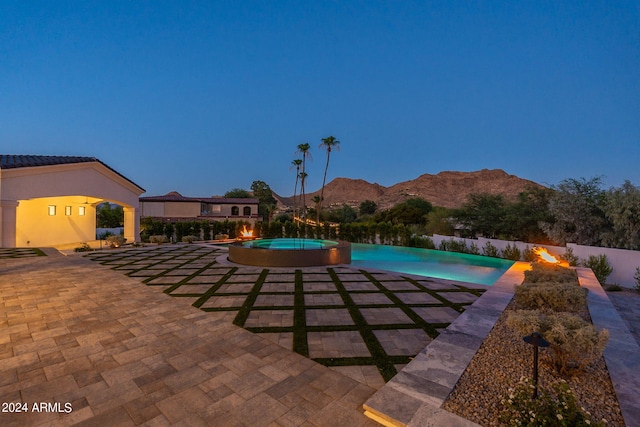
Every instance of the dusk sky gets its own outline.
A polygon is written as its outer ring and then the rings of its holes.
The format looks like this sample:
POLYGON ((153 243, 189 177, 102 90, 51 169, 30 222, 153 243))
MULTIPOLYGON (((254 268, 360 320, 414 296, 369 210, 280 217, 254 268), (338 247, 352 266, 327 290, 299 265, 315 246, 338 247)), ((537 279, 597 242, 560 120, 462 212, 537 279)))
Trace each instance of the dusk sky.
POLYGON ((332 154, 327 181, 337 177, 360 178, 387 186, 430 172, 499 169, 549 186, 567 178, 604 176, 605 186, 619 186, 627 179, 640 186, 640 3, 636 1, 367 1, 4 1, 0 2, 0 154, 76 155, 97 157, 147 190, 147 197, 176 190, 187 196, 220 195, 233 187, 249 188, 253 180, 263 180, 280 195, 293 195, 295 172, 289 169, 299 143, 310 142, 312 151, 307 192, 320 188, 326 155, 317 145, 330 134, 341 140, 341 150, 332 154))

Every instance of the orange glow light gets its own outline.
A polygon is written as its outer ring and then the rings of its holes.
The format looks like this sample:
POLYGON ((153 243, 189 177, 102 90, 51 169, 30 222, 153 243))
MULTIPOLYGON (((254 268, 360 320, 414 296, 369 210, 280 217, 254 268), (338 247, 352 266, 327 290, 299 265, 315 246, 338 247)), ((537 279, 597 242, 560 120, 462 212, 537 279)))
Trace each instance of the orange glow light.
POLYGON ((543 260, 549 263, 556 264, 560 262, 557 258, 550 254, 549 253, 545 248, 538 247, 534 247, 533 250, 534 253, 543 260))
POLYGON ((247 230, 246 225, 245 226, 244 224, 243 229, 241 232, 241 236, 244 237, 253 237, 253 230, 247 230))

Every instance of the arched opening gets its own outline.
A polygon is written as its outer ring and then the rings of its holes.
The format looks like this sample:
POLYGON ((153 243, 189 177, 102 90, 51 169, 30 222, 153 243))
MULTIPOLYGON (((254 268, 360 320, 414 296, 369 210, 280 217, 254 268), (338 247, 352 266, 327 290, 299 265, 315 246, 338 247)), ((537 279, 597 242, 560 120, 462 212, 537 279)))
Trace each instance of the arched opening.
POLYGON ((245 206, 243 209, 243 215, 246 216, 251 216, 251 207, 249 206, 245 206))

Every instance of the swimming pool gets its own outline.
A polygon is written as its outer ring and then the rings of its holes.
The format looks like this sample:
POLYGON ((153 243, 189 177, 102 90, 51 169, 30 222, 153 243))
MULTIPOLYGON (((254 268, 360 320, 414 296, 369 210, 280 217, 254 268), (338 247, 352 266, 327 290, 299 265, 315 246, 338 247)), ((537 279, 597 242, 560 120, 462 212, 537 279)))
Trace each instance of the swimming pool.
POLYGON ((514 261, 484 256, 449 252, 417 248, 364 244, 357 244, 352 244, 351 265, 355 267, 371 268, 409 274, 434 277, 486 285, 491 285, 499 278, 513 265, 514 261))

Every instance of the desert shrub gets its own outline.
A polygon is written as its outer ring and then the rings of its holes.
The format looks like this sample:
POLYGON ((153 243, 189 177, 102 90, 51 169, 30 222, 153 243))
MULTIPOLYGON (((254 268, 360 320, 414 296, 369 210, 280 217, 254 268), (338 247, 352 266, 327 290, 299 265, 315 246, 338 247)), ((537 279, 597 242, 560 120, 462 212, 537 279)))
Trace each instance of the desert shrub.
POLYGON ((442 251, 458 252, 463 253, 468 253, 468 249, 464 240, 456 240, 453 238, 449 238, 451 239, 441 241, 438 249, 442 251))
POLYGON ((522 256, 523 260, 529 262, 533 262, 537 261, 538 257, 537 256, 534 252, 532 248, 531 248, 527 245, 525 249, 523 251, 522 256))
POLYGON ((590 414, 580 407, 574 393, 564 380, 551 385, 550 389, 539 388, 538 399, 531 399, 533 391, 535 387, 528 378, 522 377, 516 387, 509 389, 507 394, 503 398, 502 403, 504 407, 499 419, 507 426, 527 426, 531 427, 554 426, 593 426, 602 427, 606 425, 606 420, 596 421, 592 419, 590 414))
POLYGON ((549 342, 552 353, 552 361, 559 373, 566 375, 572 372, 582 371, 589 364, 601 356, 609 337, 609 332, 605 329, 599 331, 589 322, 576 315, 569 313, 543 313, 537 310, 517 310, 509 313, 506 324, 517 333, 523 336, 538 332, 549 342))
POLYGON ((193 243, 196 239, 196 237, 192 235, 187 235, 182 237, 182 242, 187 243, 193 243))
POLYGON ((620 292, 622 291, 622 287, 618 284, 613 284, 605 286, 605 290, 608 292, 620 292))
POLYGON ((518 308, 530 310, 578 312, 585 306, 588 291, 575 283, 538 282, 530 283, 525 282, 521 285, 516 287, 515 291, 514 302, 518 308))
POLYGON ((514 260, 515 261, 519 261, 521 257, 521 253, 520 249, 514 244, 512 247, 510 244, 506 244, 508 245, 502 250, 502 257, 506 259, 514 260))
POLYGON ((161 244, 165 242, 166 240, 165 236, 163 235, 151 235, 153 236, 149 236, 149 239, 150 243, 161 244))
POLYGON ((566 283, 578 283, 576 271, 568 268, 557 265, 545 263, 531 263, 531 270, 529 270, 524 272, 525 282, 530 283, 543 282, 566 283))
POLYGON ((479 255, 480 253, 480 251, 478 247, 475 243, 476 242, 472 242, 469 247, 468 249, 468 253, 470 254, 479 255))
POLYGON ((412 247, 431 249, 435 249, 435 246, 431 238, 427 236, 420 236, 414 235, 409 238, 407 242, 407 246, 412 247))
POLYGON ((78 247, 74 248, 74 252, 83 252, 92 251, 93 249, 85 242, 84 242, 78 247))
POLYGON ((111 235, 113 236, 108 236, 106 239, 107 245, 108 243, 111 248, 121 247, 120 246, 124 245, 124 244, 126 240, 122 235, 111 235))
POLYGON ((568 262, 570 266, 577 266, 579 262, 579 257, 575 256, 573 252, 573 248, 569 247, 567 247, 564 254, 559 257, 563 260, 564 260, 568 262))
POLYGON ((500 253, 499 249, 490 242, 486 242, 486 243, 482 250, 484 256, 493 257, 499 257, 500 253))
POLYGON ((635 274, 634 273, 635 288, 639 293, 640 291, 640 267, 636 267, 635 274))
POLYGON ((591 269, 602 286, 604 285, 608 276, 612 273, 613 269, 610 264, 606 255, 602 254, 597 256, 593 255, 589 256, 588 260, 585 261, 583 265, 591 269))

